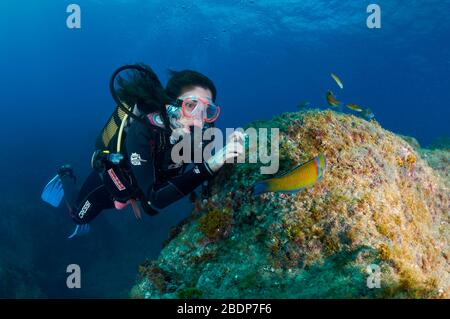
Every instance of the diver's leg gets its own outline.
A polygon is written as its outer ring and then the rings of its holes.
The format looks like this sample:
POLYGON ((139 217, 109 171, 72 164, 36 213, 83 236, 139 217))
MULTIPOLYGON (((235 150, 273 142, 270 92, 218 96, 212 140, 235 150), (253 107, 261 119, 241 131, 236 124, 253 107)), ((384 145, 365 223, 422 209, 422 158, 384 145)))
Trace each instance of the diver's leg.
POLYGON ((74 210, 72 216, 76 223, 80 224, 84 224, 88 223, 98 215, 102 210, 114 208, 114 203, 108 191, 107 191, 99 174, 95 171, 91 173, 83 184, 77 198, 76 210, 74 210))
POLYGON ((70 210, 70 215, 76 224, 75 231, 67 238, 71 239, 75 237, 85 235, 90 231, 90 227, 89 223, 101 212, 106 209, 114 208, 114 203, 109 193, 106 189, 101 178, 97 172, 92 172, 83 184, 76 200, 76 209, 70 210))
POLYGON ((62 185, 64 192, 64 199, 68 207, 71 212, 75 211, 77 206, 77 200, 79 193, 79 189, 76 184, 76 178, 73 170, 70 165, 64 165, 58 169, 58 174, 60 177, 62 185))

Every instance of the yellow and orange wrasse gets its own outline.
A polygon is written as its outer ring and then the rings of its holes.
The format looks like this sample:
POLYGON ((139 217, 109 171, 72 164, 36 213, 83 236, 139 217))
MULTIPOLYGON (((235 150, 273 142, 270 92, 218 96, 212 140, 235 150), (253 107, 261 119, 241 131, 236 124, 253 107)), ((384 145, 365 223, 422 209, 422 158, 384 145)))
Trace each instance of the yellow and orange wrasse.
POLYGON ((331 72, 331 76, 333 79, 342 90, 344 87, 343 83, 342 82, 338 76, 332 73, 331 72))
POLYGON ((326 157, 322 154, 313 159, 292 169, 292 170, 279 177, 261 181, 255 183, 253 187, 253 195, 256 196, 268 192, 295 193, 300 191, 303 189, 311 186, 317 182, 323 177, 326 167, 326 157))
POLYGON ((363 108, 356 104, 348 104, 345 106, 350 109, 357 112, 362 112, 363 110, 363 108))
POLYGON ((342 103, 336 99, 332 91, 327 91, 326 98, 329 105, 335 107, 340 105, 342 103))

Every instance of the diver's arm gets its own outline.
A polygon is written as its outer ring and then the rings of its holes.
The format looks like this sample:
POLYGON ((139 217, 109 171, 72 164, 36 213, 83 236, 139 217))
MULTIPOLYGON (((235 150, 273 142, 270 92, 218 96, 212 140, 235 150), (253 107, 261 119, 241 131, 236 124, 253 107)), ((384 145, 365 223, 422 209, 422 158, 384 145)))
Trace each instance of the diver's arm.
POLYGON ((180 176, 174 177, 162 185, 156 190, 152 188, 149 188, 146 195, 150 205, 158 209, 164 208, 192 192, 205 181, 211 178, 214 175, 205 163, 197 164, 192 168, 180 176))
POLYGON ((148 197, 151 205, 157 208, 163 208, 176 201, 182 197, 190 193, 205 181, 213 177, 228 160, 236 158, 243 153, 244 149, 242 144, 244 138, 243 134, 239 132, 234 132, 230 137, 230 142, 204 163, 197 164, 191 169, 180 176, 175 177, 171 179, 162 186, 155 190, 150 191, 148 197))
POLYGON ((130 165, 139 187, 143 192, 146 200, 156 209, 160 209, 165 207, 180 199, 194 190, 205 181, 214 176, 213 172, 206 163, 197 164, 181 175, 173 178, 155 189, 155 164, 153 161, 152 151, 150 145, 150 141, 155 140, 151 132, 139 123, 131 126, 127 134, 126 141, 126 148, 129 156, 140 157, 139 161, 130 161, 130 165))

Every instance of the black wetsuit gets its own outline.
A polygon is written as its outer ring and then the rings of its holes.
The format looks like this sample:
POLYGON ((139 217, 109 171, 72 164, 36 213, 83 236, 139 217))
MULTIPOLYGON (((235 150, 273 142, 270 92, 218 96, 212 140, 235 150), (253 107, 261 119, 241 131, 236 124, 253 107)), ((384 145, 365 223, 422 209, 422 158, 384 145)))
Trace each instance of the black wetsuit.
MULTIPOLYGON (((161 209, 180 199, 191 192, 214 175, 206 163, 190 165, 186 164, 175 164, 171 159, 171 153, 172 145, 168 141, 168 135, 160 133, 156 130, 152 130, 141 122, 134 121, 128 129, 125 138, 125 158, 121 172, 126 171, 125 175, 140 194, 140 201, 142 206, 148 206, 152 210, 161 209)), ((77 224, 86 224, 96 217, 102 210, 114 208, 114 194, 105 181, 105 175, 93 170, 79 190, 77 189, 75 179, 69 176, 62 176, 65 199, 70 211, 70 215, 77 224)), ((120 188, 120 181, 116 185, 120 188)))

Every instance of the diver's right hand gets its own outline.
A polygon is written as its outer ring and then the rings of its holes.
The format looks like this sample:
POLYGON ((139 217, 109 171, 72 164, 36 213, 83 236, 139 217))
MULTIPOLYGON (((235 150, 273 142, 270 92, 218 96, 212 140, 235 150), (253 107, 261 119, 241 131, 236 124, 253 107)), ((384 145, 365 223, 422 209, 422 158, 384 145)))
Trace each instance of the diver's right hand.
POLYGON ((244 147, 243 145, 244 141, 244 137, 243 133, 239 132, 235 132, 230 135, 229 139, 230 141, 219 151, 213 156, 209 159, 206 162, 211 171, 216 172, 227 162, 228 162, 232 159, 239 157, 244 151, 244 147))

